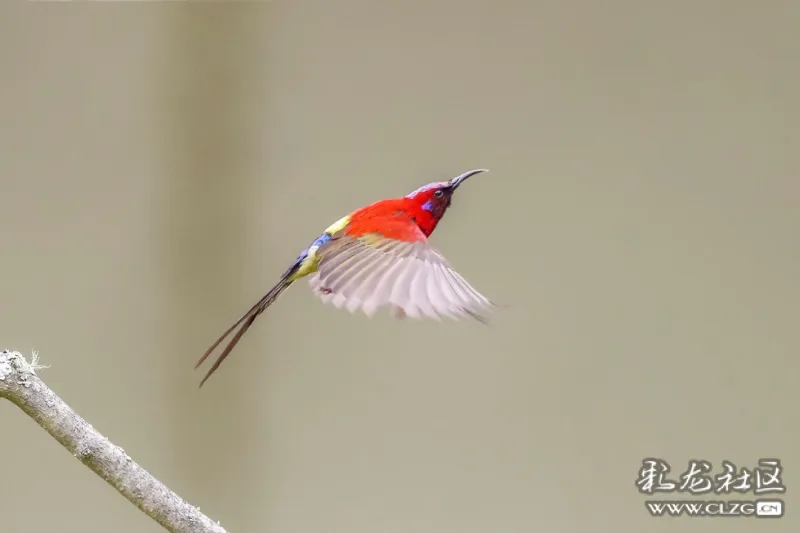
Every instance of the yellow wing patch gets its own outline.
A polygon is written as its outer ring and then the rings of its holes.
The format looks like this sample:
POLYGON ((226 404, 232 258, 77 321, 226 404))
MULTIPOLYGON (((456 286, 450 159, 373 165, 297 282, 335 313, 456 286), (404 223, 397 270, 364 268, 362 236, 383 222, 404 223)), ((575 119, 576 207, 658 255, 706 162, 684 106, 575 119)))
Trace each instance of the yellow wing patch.
POLYGON ((331 235, 345 228, 349 223, 352 216, 348 215, 343 217, 331 225, 326 229, 324 233, 331 235))
POLYGON ((317 271, 318 266, 320 259, 318 252, 319 248, 329 240, 331 236, 345 228, 349 223, 351 219, 350 214, 338 220, 329 226, 318 239, 315 240, 304 253, 295 272, 289 277, 293 281, 313 273, 317 271))

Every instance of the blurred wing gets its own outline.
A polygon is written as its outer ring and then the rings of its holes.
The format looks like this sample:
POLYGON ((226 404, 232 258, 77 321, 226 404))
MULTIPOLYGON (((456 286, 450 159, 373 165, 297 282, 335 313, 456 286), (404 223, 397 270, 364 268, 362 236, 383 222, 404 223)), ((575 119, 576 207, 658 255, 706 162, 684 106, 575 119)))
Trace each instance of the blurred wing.
POLYGON ((353 312, 360 309, 370 316, 383 306, 393 306, 398 315, 416 317, 425 316, 437 319, 441 316, 457 317, 468 315, 485 323, 480 311, 493 307, 493 303, 473 288, 464 278, 451 268, 447 261, 427 240, 420 231, 421 239, 411 242, 393 239, 374 233, 358 237, 344 235, 336 236, 318 251, 321 257, 316 274, 308 281, 313 292, 325 302, 353 312))

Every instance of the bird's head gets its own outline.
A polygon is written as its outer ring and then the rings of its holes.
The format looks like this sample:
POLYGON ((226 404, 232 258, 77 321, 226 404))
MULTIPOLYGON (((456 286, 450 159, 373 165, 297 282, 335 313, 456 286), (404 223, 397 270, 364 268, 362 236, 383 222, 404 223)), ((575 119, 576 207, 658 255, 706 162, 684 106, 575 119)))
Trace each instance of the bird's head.
POLYGON ((456 189, 466 180, 470 177, 477 174, 489 171, 485 169, 474 169, 466 172, 448 181, 430 183, 417 189, 406 196, 406 198, 411 200, 423 210, 430 214, 437 221, 442 218, 452 202, 452 197, 456 189))

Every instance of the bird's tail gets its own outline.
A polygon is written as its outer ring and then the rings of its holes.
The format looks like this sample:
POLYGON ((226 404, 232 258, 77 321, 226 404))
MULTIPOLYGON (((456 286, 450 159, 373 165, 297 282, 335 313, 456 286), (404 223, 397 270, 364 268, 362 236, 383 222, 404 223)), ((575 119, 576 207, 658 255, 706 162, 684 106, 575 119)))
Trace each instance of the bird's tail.
POLYGON ((201 381, 199 387, 201 387, 216 370, 230 353, 237 343, 259 315, 265 311, 293 282, 290 276, 294 273, 290 269, 272 289, 257 303, 253 307, 231 326, 212 344, 198 361, 195 366, 195 370, 201 365, 221 342, 239 326, 239 329, 228 343, 225 348, 201 381))

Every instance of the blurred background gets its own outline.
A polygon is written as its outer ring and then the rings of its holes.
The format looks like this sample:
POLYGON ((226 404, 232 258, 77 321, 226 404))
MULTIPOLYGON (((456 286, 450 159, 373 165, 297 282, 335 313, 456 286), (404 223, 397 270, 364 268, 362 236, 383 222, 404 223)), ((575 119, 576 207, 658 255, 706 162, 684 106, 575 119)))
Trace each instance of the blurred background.
MULTIPOLYGON (((0 194, 5 210, 0 235, 1 348, 40 352, 46 382, 93 425, 167 485, 233 532, 525 533, 535 531, 797 531, 800 445, 796 414, 800 305, 800 121, 800 4, 790 0, 671 1, 393 2, 276 1, 255 3, 6 3, 0 16, 0 194), (385 312, 372 320, 324 306, 299 282, 250 331, 233 354, 202 390, 193 364, 215 338, 269 289, 292 260, 329 224, 357 207, 478 167, 491 169, 462 188, 432 241, 476 288, 509 308, 493 315, 492 323, 395 321, 385 312), (644 456, 663 458, 680 474, 691 457, 752 468, 762 456, 782 459, 787 516, 779 520, 652 518, 635 484, 644 456)), ((60 447, 18 409, 6 401, 0 404, 0 528, 5 533, 39 531, 154 532, 160 528, 60 447)))

